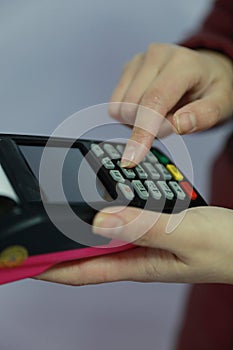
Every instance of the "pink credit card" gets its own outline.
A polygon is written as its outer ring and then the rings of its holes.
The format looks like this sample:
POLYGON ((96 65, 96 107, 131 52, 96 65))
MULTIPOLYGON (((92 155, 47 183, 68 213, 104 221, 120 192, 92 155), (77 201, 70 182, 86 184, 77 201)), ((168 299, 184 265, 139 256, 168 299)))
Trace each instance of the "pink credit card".
POLYGON ((115 253, 133 248, 133 245, 120 243, 116 241, 111 241, 108 245, 96 247, 92 247, 72 250, 64 251, 53 253, 36 255, 27 257, 27 253, 25 248, 21 246, 17 245, 9 247, 2 252, 0 258, 0 284, 3 284, 39 275, 53 266, 66 261, 72 261, 84 258, 89 258, 97 256, 115 253))

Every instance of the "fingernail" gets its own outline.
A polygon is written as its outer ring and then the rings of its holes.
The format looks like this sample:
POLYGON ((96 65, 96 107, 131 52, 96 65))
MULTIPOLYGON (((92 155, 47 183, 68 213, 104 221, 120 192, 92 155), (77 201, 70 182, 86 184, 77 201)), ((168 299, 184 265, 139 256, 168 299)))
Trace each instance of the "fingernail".
POLYGON ((190 113, 183 113, 179 115, 174 114, 174 120, 177 130, 179 134, 184 134, 192 132, 196 130, 196 118, 194 114, 190 113))
POLYGON ((123 168, 127 168, 130 167, 135 166, 135 164, 131 162, 125 160, 121 160, 120 166, 123 168))
POLYGON ((126 146, 126 147, 123 154, 121 162, 121 167, 131 167, 136 165, 136 163, 134 162, 136 155, 136 148, 133 146, 126 146))
POLYGON ((113 215, 107 214, 97 214, 97 215, 94 220, 93 225, 93 233, 99 234, 108 237, 119 236, 123 229, 124 222, 118 217, 113 215))

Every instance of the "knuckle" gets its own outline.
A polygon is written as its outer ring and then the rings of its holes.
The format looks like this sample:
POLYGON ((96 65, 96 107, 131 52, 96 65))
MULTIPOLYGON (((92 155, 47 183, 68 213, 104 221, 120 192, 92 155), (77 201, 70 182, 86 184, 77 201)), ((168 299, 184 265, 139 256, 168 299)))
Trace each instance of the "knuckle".
POLYGON ((158 269, 154 264, 149 261, 147 261, 144 266, 144 273, 145 271, 144 275, 148 277, 146 278, 150 281, 160 280, 159 279, 160 274, 158 269))
POLYGON ((168 44, 162 43, 152 43, 148 45, 147 52, 148 54, 152 53, 150 54, 156 53, 160 50, 165 50, 163 49, 167 50, 173 46, 168 44))
POLYGON ((186 69, 190 72, 192 72, 196 66, 198 62, 198 54, 189 49, 181 47, 179 47, 173 54, 172 60, 175 67, 179 67, 181 66, 183 70, 186 69), (191 71, 190 69, 191 66, 191 71))
POLYGON ((152 54, 158 50, 159 44, 155 43, 151 43, 148 47, 146 52, 148 53, 146 54, 150 54, 151 53, 152 54))
POLYGON ((161 51, 161 49, 160 44, 158 44, 152 43, 154 44, 150 44, 147 49, 145 56, 145 61, 149 62, 153 62, 155 61, 157 56, 158 56, 159 51, 161 51))
POLYGON ((136 116, 138 106, 136 102, 138 101, 135 98, 134 100, 132 99, 127 101, 124 99, 122 104, 120 108, 120 111, 121 115, 124 119, 124 120, 128 119, 127 120, 129 124, 129 125, 133 126, 133 122, 136 116))
POLYGON ((111 279, 111 269, 105 268, 107 269, 102 269, 102 271, 99 271, 99 275, 98 278, 101 282, 106 283, 110 281, 111 279))
POLYGON ((146 52, 146 60, 150 61, 154 61, 157 56, 159 51, 161 51, 162 47, 164 47, 164 44, 157 43, 153 43, 149 45, 146 52))
MULTIPOLYGON (((144 269, 144 275, 146 276, 147 280, 152 281, 160 280, 161 276, 161 270, 162 270, 158 259, 156 265, 154 259, 151 257, 154 256, 154 248, 149 248, 145 250, 145 260, 146 262, 143 267, 144 269)), ((157 250, 157 254, 160 254, 160 250, 158 248, 157 250)))
POLYGON ((153 109, 153 110, 155 109, 159 112, 163 114, 165 114, 168 112, 168 108, 166 107, 166 103, 165 98, 161 92, 155 89, 152 90, 145 94, 142 100, 142 105, 147 108, 153 109))
POLYGON ((136 115, 139 105, 138 106, 139 98, 135 93, 134 95, 133 91, 127 93, 122 100, 121 108, 121 112, 124 116, 124 114, 128 116, 136 117, 136 115))

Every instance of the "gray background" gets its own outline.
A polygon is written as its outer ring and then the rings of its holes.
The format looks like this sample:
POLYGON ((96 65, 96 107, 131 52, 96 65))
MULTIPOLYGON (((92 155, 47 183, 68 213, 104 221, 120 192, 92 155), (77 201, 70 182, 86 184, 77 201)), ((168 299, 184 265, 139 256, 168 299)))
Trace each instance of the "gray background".
MULTIPOLYGON (((204 0, 143 0, 107 0, 44 0, 36 1, 0 0, 0 104, 1 132, 7 132, 48 134, 68 116, 84 107, 108 101, 112 90, 117 81, 123 64, 137 52, 144 51, 152 41, 176 42, 186 35, 197 25, 208 9, 212 1, 204 0)), ((151 349, 166 350, 173 349, 174 342, 179 326, 188 289, 185 285, 123 283, 76 288, 28 280, 0 287, 1 302, 0 323, 0 350, 42 349, 46 350, 133 349, 151 349)), ((193 163, 196 185, 207 199, 208 197, 208 171, 213 157, 223 140, 228 128, 224 127, 205 134, 190 136, 185 138, 193 163)))

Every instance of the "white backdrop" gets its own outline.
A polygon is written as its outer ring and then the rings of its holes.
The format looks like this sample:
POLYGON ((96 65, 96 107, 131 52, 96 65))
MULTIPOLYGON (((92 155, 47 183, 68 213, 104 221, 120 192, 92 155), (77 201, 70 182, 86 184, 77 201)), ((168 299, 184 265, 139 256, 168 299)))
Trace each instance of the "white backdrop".
MULTIPOLYGON (((103 102, 107 102, 120 74, 122 65, 136 53, 145 50, 149 43, 155 41, 176 42, 192 30, 206 13, 212 1, 206 0, 143 0, 116 0, 39 0, 0 0, 0 108, 1 132, 48 134, 66 117, 84 107, 103 102)), ((187 290, 184 285, 175 285, 122 283, 76 288, 28 280, 0 287, 1 306, 0 319, 0 350, 65 350, 83 350, 148 349, 168 350, 173 348, 174 340, 179 326, 187 290)), ((221 128, 211 133, 187 137, 186 141, 193 161, 196 187, 208 198, 208 173, 211 160, 226 134, 226 128, 221 128)))

